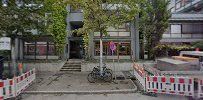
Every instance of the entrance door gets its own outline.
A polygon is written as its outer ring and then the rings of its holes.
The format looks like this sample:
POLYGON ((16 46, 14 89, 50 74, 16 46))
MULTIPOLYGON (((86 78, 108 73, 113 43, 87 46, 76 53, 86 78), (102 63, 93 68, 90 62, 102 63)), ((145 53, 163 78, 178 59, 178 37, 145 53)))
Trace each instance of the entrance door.
POLYGON ((82 42, 81 40, 72 40, 74 41, 70 41, 70 59, 82 59, 83 57, 83 53, 84 55, 83 51, 84 53, 82 42))

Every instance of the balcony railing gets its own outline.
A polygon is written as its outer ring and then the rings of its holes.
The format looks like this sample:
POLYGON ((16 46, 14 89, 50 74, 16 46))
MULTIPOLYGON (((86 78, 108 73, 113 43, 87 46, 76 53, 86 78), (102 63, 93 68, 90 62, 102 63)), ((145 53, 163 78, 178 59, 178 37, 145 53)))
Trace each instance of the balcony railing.
POLYGON ((163 34, 163 39, 202 39, 203 37, 203 33, 195 34, 189 33, 191 34, 186 33, 188 34, 163 34))
POLYGON ((202 1, 203 0, 176 0, 174 7, 175 5, 175 12, 177 12, 181 11, 185 9, 187 9, 198 3, 202 1))

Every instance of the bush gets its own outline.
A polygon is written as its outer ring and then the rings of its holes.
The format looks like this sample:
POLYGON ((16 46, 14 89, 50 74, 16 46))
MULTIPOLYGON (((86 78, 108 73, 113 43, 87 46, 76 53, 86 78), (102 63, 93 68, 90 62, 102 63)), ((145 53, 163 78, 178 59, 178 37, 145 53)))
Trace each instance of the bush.
POLYGON ((156 57, 172 56, 178 56, 181 50, 182 51, 189 51, 194 50, 194 47, 193 47, 189 45, 170 45, 162 44, 160 45, 159 45, 155 47, 155 51, 156 57))
POLYGON ((200 48, 200 50, 203 50, 203 41, 200 41, 196 42, 192 44, 194 48, 200 48))

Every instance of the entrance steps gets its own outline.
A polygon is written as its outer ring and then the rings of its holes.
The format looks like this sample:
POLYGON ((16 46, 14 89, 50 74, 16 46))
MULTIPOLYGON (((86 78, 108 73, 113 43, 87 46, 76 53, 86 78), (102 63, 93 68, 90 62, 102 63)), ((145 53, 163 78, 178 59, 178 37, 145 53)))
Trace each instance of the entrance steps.
POLYGON ((83 60, 77 59, 69 59, 60 70, 61 71, 70 71, 77 72, 81 72, 81 61, 83 60))

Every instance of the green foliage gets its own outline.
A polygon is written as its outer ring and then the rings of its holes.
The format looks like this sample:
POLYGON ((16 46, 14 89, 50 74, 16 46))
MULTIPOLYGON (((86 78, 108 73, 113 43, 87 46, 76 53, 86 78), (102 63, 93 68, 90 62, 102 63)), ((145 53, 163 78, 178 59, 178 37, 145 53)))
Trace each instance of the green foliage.
MULTIPOLYGON (((32 29, 36 29, 41 27, 42 24, 39 24, 43 21, 40 21, 40 17, 38 13, 39 13, 38 5, 35 6, 37 7, 29 7, 24 5, 20 6, 17 6, 15 0, 8 0, 8 5, 7 7, 3 7, 1 3, 0 8, 0 34, 6 34, 8 36, 15 35, 12 33, 20 33, 25 34, 26 32, 26 30, 32 29)), ((28 3, 32 3, 30 2, 25 2, 28 3)))
POLYGON ((146 48, 148 52, 148 55, 149 59, 153 59, 155 58, 154 47, 159 44, 159 42, 161 39, 163 34, 166 30, 168 27, 169 23, 168 19, 169 19, 171 15, 169 10, 167 9, 169 2, 170 1, 164 0, 147 0, 149 1, 144 4, 142 4, 143 9, 142 10, 140 16, 141 16, 140 21, 140 29, 141 33, 143 33, 146 40, 146 48))
POLYGON ((202 50, 203 50, 203 41, 197 41, 199 42, 194 42, 192 45, 194 46, 192 47, 199 48, 202 50))
POLYGON ((49 17, 48 17, 49 19, 48 30, 51 34, 53 36, 54 42, 56 46, 58 54, 60 54, 64 51, 64 47, 66 43, 67 32, 66 29, 66 18, 68 13, 66 9, 67 4, 62 0, 45 0, 44 2, 45 6, 44 10, 46 13, 50 13, 49 17))
POLYGON ((154 48, 155 52, 155 54, 157 57, 170 56, 175 56, 179 55, 180 51, 194 50, 194 47, 190 45, 173 45, 162 44, 158 45, 154 48))

